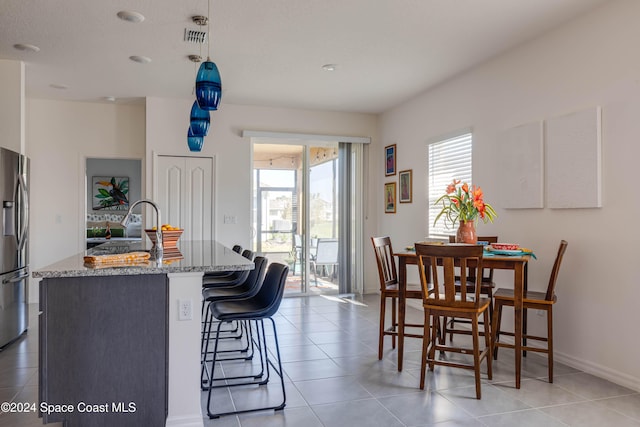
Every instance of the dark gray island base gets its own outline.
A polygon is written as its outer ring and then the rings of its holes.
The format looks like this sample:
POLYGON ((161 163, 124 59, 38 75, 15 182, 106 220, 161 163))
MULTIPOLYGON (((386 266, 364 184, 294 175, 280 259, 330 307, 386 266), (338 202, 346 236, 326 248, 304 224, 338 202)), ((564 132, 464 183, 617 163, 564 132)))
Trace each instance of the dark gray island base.
POLYGON ((39 407, 44 423, 61 422, 70 427, 117 426, 203 426, 200 403, 200 305, 203 272, 252 269, 253 263, 215 241, 187 241, 179 243, 181 258, 177 260, 153 261, 146 265, 94 268, 83 265, 84 254, 123 253, 142 249, 139 244, 125 245, 117 243, 103 245, 34 272, 34 277, 40 277, 39 356, 39 407), (193 316, 187 319, 178 317, 178 304, 185 301, 191 302, 193 316))
POLYGON ((168 340, 168 280, 166 275, 139 275, 135 276, 120 276, 57 278, 45 278, 40 285, 40 354, 39 391, 40 409, 46 408, 42 415, 44 423, 65 421, 67 426, 164 426, 167 414, 168 340))

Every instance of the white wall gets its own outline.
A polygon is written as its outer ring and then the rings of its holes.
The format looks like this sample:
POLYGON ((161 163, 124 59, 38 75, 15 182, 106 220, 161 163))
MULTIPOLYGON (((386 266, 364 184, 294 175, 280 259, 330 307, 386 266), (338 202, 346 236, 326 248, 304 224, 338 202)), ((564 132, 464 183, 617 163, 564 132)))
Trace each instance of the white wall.
MULTIPOLYGON (((209 133, 205 140, 201 153, 191 153, 188 149, 186 139, 190 111, 193 101, 156 98, 147 98, 147 180, 149 192, 148 197, 152 195, 152 154, 184 156, 206 156, 215 158, 215 227, 216 239, 227 245, 240 244, 244 247, 249 247, 251 242, 251 187, 252 171, 250 138, 242 138, 242 131, 247 130, 353 136, 370 136, 375 140, 377 133, 377 116, 365 114, 354 114, 226 104, 223 99, 219 110, 211 113, 211 125, 209 133), (237 224, 223 224, 224 215, 236 216, 237 224)), ((365 235, 370 235, 374 222, 367 220, 365 235)))
POLYGON ((25 84, 25 64, 20 61, 0 60, 0 128, 2 132, 0 139, 0 146, 19 153, 25 153, 25 108, 24 104, 25 84))
MULTIPOLYGON (((479 234, 498 234, 501 240, 518 242, 534 249, 539 259, 531 262, 529 270, 530 289, 545 289, 560 239, 567 239, 569 244, 559 278, 554 318, 556 359, 640 390, 640 344, 638 337, 640 288, 635 273, 638 232, 633 228, 640 203, 636 193, 640 127, 640 56, 636 54, 640 31, 637 20, 640 15, 640 1, 624 0, 610 3, 502 56, 496 58, 445 83, 382 115, 378 152, 387 144, 397 143, 398 170, 414 169, 414 203, 399 204, 397 214, 379 215, 378 233, 392 235, 395 248, 409 245, 427 235, 426 141, 438 136, 472 126, 474 139, 473 164, 474 183, 483 187, 486 201, 493 204, 499 215, 494 225, 478 225, 479 234), (501 167, 496 154, 499 134, 504 130, 522 124, 554 117, 594 106, 602 106, 603 207, 599 209, 552 209, 507 210, 500 208, 496 170, 501 167)), ((545 323, 534 313, 530 316, 532 332, 542 333, 545 323)), ((499 286, 512 286, 512 276, 503 271, 497 278, 499 286)), ((382 160, 378 160, 377 187, 391 180, 384 177, 382 160)), ((383 199, 378 197, 376 210, 383 211, 383 199)))
MULTIPOLYGON (((127 105, 69 102, 34 99, 27 99, 27 156, 31 159, 30 192, 30 268, 35 270, 80 252, 84 250, 86 197, 85 170, 86 158, 143 158, 145 138, 144 117, 144 105, 127 105)), ((31 278, 29 298, 31 302, 38 302, 37 280, 31 278)))
MULTIPOLYGON (((371 136, 375 142, 377 131, 377 119, 374 115, 337 113, 262 107, 225 105, 213 115, 211 131, 200 154, 190 153, 186 145, 186 132, 191 101, 171 99, 149 98, 146 105, 132 105, 68 102, 34 99, 27 100, 27 154, 31 160, 31 195, 30 264, 32 270, 38 269, 84 250, 84 220, 86 192, 84 179, 86 158, 145 158, 143 166, 143 197, 152 197, 152 154, 212 156, 216 158, 216 220, 217 238, 225 244, 239 243, 246 247, 250 244, 250 222, 251 148, 249 140, 241 137, 242 129, 355 136, 371 136), (222 224, 223 215, 236 215, 237 224, 222 224)), ((38 302, 37 281, 32 279, 30 286, 30 302, 38 302)), ((372 235, 375 218, 365 223, 365 236, 372 235)), ((373 283, 372 289, 377 288, 377 278, 373 283)), ((368 198, 371 205, 376 201, 368 198)))

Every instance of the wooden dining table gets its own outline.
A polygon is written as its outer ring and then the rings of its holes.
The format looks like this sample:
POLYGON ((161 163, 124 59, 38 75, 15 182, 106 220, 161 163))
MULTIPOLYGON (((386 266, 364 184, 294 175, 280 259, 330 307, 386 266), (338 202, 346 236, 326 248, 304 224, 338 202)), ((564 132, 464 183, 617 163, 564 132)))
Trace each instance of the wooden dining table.
MULTIPOLYGON (((528 266, 530 255, 515 256, 491 254, 493 255, 483 257, 483 268, 489 268, 514 271, 514 288, 515 302, 514 307, 515 311, 514 320, 515 348, 515 380, 516 388, 520 389, 523 335, 523 330, 526 331, 526 316, 523 316, 523 295, 527 288, 528 266)), ((394 254, 399 259, 398 282, 399 280, 398 329, 398 371, 402 371, 403 365, 404 340, 405 332, 406 302, 407 274, 407 264, 417 265, 418 261, 415 251, 401 251, 394 254)), ((495 338, 495 332, 492 330, 492 338, 495 338)))

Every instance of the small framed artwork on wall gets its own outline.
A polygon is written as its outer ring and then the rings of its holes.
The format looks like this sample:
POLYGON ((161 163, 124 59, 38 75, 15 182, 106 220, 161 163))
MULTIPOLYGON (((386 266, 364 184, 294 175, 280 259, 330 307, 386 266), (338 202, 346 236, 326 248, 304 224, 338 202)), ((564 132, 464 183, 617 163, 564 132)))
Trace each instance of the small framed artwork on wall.
POLYGON ((127 210, 129 207, 128 193, 129 189, 129 177, 104 176, 92 176, 93 194, 93 199, 92 210, 127 210))
POLYGON ((396 143, 385 147, 385 176, 391 176, 396 174, 396 143))
POLYGON ((399 171, 399 203, 412 203, 412 170, 405 170, 403 171, 399 171))
POLYGON ((396 213, 396 185, 395 181, 390 183, 385 183, 384 189, 385 203, 385 213, 396 213))

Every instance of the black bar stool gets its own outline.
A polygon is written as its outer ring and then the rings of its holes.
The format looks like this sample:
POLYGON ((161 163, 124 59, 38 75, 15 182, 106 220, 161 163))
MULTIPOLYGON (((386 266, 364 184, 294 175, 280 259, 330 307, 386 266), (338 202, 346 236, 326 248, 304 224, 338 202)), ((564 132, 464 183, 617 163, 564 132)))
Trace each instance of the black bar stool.
MULTIPOLYGON (((219 320, 213 341, 214 346, 210 368, 208 363, 204 364, 203 369, 210 370, 208 375, 209 381, 207 403, 207 413, 210 418, 217 418, 223 415, 235 414, 270 409, 279 410, 284 408, 286 403, 286 395, 276 325, 272 318, 279 308, 284 292, 285 284, 289 269, 286 265, 275 263, 269 266, 264 281, 257 294, 250 298, 213 302, 208 306, 212 316, 219 320), (215 371, 218 361, 218 351, 220 328, 221 324, 227 321, 249 321, 256 330, 255 344, 265 362, 266 371, 256 378, 256 375, 231 378, 227 377, 215 378, 215 371), (258 408, 238 409, 228 412, 215 412, 212 406, 212 394, 214 390, 223 387, 250 385, 262 385, 267 384, 270 378, 271 367, 280 379, 282 391, 282 402, 276 404, 258 408), (264 323, 268 319, 273 327, 274 349, 268 349, 264 323), (248 381, 234 383, 229 381, 238 378, 252 378, 248 381), (270 354, 276 354, 277 361, 273 361, 270 354), (223 384, 214 384, 217 382, 223 382, 223 384)), ((205 347, 205 354, 208 353, 212 326, 211 321, 208 326, 205 347)))
MULTIPOLYGON (((254 259, 255 267, 250 272, 245 282, 239 285, 231 287, 223 287, 205 288, 202 290, 203 298, 203 304, 207 306, 214 302, 235 299, 251 298, 257 294, 263 282, 268 261, 266 257, 259 256, 254 259)), ((204 313, 202 338, 203 364, 207 355, 204 353, 205 341, 205 334, 210 328, 209 323, 214 321, 212 314, 207 308, 204 313)), ((247 337, 247 345, 236 350, 229 350, 229 352, 236 351, 247 352, 251 343, 250 337, 247 337)), ((238 336, 233 336, 229 338, 242 339, 242 333, 238 336)), ((249 360, 253 354, 244 357, 249 360)))

